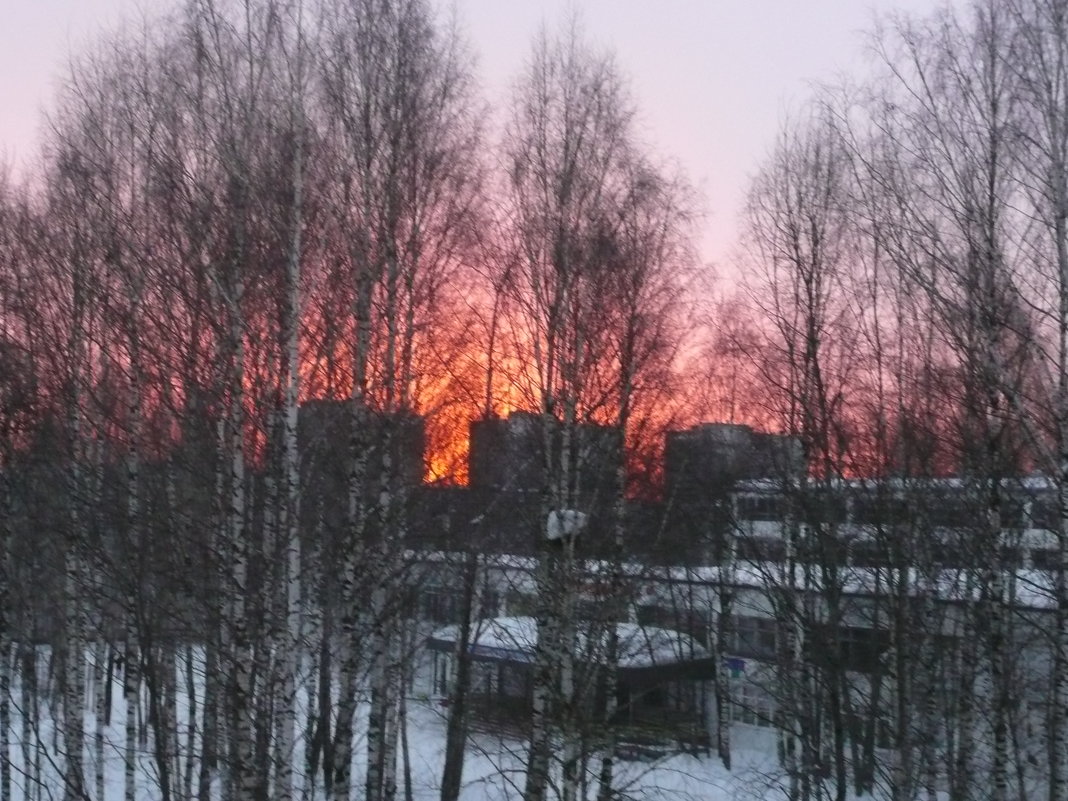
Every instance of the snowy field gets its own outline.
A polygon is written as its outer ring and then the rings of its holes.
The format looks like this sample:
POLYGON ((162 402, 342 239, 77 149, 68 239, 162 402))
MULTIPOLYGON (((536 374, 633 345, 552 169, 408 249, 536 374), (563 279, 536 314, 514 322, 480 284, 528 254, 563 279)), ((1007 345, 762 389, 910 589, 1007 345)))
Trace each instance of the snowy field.
MULTIPOLYGON (((733 736, 734 771, 726 772, 717 757, 677 754, 650 761, 618 761, 616 787, 621 798, 675 801, 731 799, 761 801, 784 798, 773 756, 769 754, 767 732, 736 725, 733 736)), ((28 720, 24 715, 26 698, 17 676, 12 681, 9 759, 12 773, 13 801, 39 801, 62 797, 64 760, 63 735, 55 724, 61 698, 54 688, 55 668, 46 651, 38 654, 38 709, 28 720)), ((96 801, 98 782, 103 778, 104 799, 123 799, 125 786, 126 712, 121 676, 112 676, 110 699, 110 723, 97 729, 96 696, 106 686, 88 654, 87 665, 84 770, 87 797, 96 801)), ((417 678, 408 702, 407 765, 402 754, 398 756, 397 798, 405 799, 409 780, 411 797, 420 801, 438 798, 444 755, 446 717, 441 701, 428 695, 425 683, 417 678)), ((463 801, 502 801, 521 797, 525 744, 518 739, 477 731, 469 737, 464 773, 463 801)), ((173 797, 184 798, 187 781, 195 798, 197 766, 187 755, 198 752, 203 708, 203 679, 197 655, 190 683, 189 667, 180 659, 176 670, 177 753, 171 760, 173 797), (190 703, 182 688, 195 687, 196 724, 190 741, 190 703)), ((136 799, 154 801, 162 797, 151 726, 146 722, 147 694, 142 692, 138 723, 148 736, 137 740, 136 799)), ((309 787, 305 766, 305 738, 298 733, 297 752, 293 755, 297 796, 311 800, 324 798, 322 786, 309 787)), ((365 755, 366 707, 359 710, 353 772, 356 799, 361 797, 365 755)), ((598 789, 591 776, 589 791, 591 798, 598 789)), ((221 797, 218 782, 214 783, 215 797, 221 797)), ((306 689, 300 690, 300 699, 307 700, 306 689)), ((592 760, 589 767, 595 772, 598 762, 592 760)))

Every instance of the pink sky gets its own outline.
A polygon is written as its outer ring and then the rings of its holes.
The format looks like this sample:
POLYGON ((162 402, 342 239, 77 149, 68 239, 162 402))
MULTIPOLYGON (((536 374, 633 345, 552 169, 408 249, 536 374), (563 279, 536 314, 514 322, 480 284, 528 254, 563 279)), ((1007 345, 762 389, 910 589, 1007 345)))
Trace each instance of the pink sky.
MULTIPOLYGON (((613 50, 630 81, 639 107, 645 138, 667 157, 676 159, 702 194, 707 217, 701 228, 700 253, 727 274, 747 182, 770 146, 784 113, 799 106, 815 81, 832 80, 837 74, 864 69, 865 47, 862 35, 875 15, 893 11, 926 12, 938 7, 938 0, 548 0, 455 0, 458 15, 480 60, 480 73, 490 101, 499 102, 525 59, 531 38, 543 24, 553 25, 565 19, 572 8, 577 8, 590 41, 613 50)), ((0 153, 20 167, 32 159, 44 109, 62 73, 68 53, 84 46, 98 32, 147 9, 173 6, 168 0, 11 0, 0 31, 0 153)), ((445 8, 452 0, 438 0, 445 8)))

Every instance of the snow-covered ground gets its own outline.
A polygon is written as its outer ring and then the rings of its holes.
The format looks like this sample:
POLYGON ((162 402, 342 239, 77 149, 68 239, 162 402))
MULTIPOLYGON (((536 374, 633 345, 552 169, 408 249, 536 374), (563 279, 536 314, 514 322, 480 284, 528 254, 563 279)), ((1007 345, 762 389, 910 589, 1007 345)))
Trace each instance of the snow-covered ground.
MULTIPOLYGON (((618 761, 616 786, 622 798, 674 801, 733 799, 759 801, 784 797, 778 783, 774 756, 768 752, 768 732, 736 725, 734 732, 733 770, 727 773, 717 757, 675 754, 652 761, 618 761)), ((58 719, 60 695, 47 689, 56 675, 46 652, 37 659, 40 690, 39 726, 33 726, 28 742, 24 737, 21 687, 16 676, 11 692, 12 712, 9 753, 15 801, 32 801, 62 797, 63 735, 53 723, 58 719), (31 779, 37 773, 40 783, 31 779)), ((438 798, 444 755, 446 718, 440 700, 428 695, 426 683, 417 680, 408 704, 408 772, 398 758, 398 798, 404 798, 406 773, 410 774, 412 798, 422 801, 438 798)), ((503 801, 521 796, 525 743, 505 736, 476 731, 470 736, 464 771, 463 801, 503 801)), ((110 725, 103 728, 105 799, 123 799, 126 708, 120 675, 112 681, 110 725)), ((85 736, 85 776, 87 796, 96 801, 96 716, 91 653, 87 657, 85 736)), ((188 696, 184 695, 189 669, 179 660, 177 681, 178 735, 179 756, 173 764, 180 788, 186 763, 189 711, 188 696)), ((145 743, 138 743, 137 799, 152 801, 161 797, 151 735, 145 743)), ((364 773, 366 710, 358 712, 356 747, 352 775, 358 788, 364 773)), ((304 739, 298 737, 297 751, 294 755, 297 791, 307 790, 304 739)), ((198 710, 203 708, 201 666, 194 665, 193 683, 198 710)), ((598 761, 590 761, 591 772, 597 771, 598 761)), ((194 750, 199 750, 198 734, 193 741, 194 750)), ((591 776, 590 795, 597 791, 591 776)), ((322 799, 321 787, 314 797, 322 799)), ((195 771, 192 789, 196 792, 195 771)))
MULTIPOLYGON (((617 763, 617 788, 625 797, 682 801, 686 799, 762 799, 779 797, 769 790, 769 772, 775 768, 765 753, 744 748, 736 753, 738 764, 732 774, 725 771, 717 758, 678 754, 655 761, 622 761, 617 763)), ((464 773, 463 801, 516 799, 521 795, 525 746, 521 741, 476 732, 470 738, 464 773)), ((412 773, 416 799, 437 799, 444 754, 444 713, 429 703, 420 703, 412 711, 412 773)), ((592 762, 591 770, 596 771, 598 762, 592 762)), ((596 790, 595 784, 591 782, 591 796, 596 790)))

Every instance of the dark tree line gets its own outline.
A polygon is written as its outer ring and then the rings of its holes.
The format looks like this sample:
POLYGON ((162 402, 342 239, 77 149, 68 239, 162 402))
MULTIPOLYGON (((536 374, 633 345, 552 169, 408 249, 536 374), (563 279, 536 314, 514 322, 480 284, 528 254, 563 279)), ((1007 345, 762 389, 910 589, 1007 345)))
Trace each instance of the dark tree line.
MULTIPOLYGON (((683 179, 659 162, 637 134, 636 111, 615 61, 585 45, 576 27, 537 39, 494 137, 463 39, 425 0, 191 0, 154 26, 115 35, 72 62, 33 176, 0 184, 0 748, 0 797, 42 797, 59 780, 66 798, 105 797, 107 764, 122 764, 124 797, 193 798, 412 797, 408 701, 421 639, 411 553, 427 544, 417 508, 424 478, 461 481, 467 421, 525 409, 535 423, 537 512, 520 526, 535 557, 533 712, 519 793, 531 801, 618 796, 614 686, 619 657, 618 630, 635 598, 629 500, 656 494, 657 444, 668 426, 712 414, 778 431, 794 442, 770 478, 781 504, 773 559, 754 559, 748 520, 701 555, 719 578, 671 599, 684 629, 701 619, 717 662, 732 649, 748 604, 772 622, 774 650, 757 680, 772 702, 779 788, 796 800, 878 792, 892 798, 1068 798, 1068 9, 1054 0, 976 0, 965 8, 887 24, 873 33, 874 74, 849 86, 830 88, 786 126, 753 184, 744 216, 745 277, 735 296, 700 306, 688 296, 693 199, 683 179), (594 621, 580 614, 580 595, 595 567, 605 603, 594 621), (1049 557, 1042 571, 1019 569, 1037 535, 1049 557), (585 536, 592 509, 609 535, 594 553, 585 536), (112 707, 124 709, 121 746, 109 743, 112 707), (581 668, 592 659, 602 670, 597 688, 581 668), (582 717, 595 695, 599 727, 582 717), (864 629, 868 647, 842 637, 864 629), (578 660, 577 642, 599 644, 578 660)), ((453 531, 464 642, 478 629, 490 501, 453 531)), ((441 798, 454 801, 463 787, 469 669, 462 646, 450 696, 441 798)), ((717 754, 731 768, 730 711, 741 703, 721 664, 715 678, 717 754)))
MULTIPOLYGON (((22 739, 3 762, 2 792, 41 796, 58 780, 67 798, 103 797, 118 748, 125 796, 260 798, 349 797, 360 784, 367 799, 411 795, 406 712, 416 638, 410 594, 413 491, 427 474, 449 480, 469 416, 527 406, 539 412, 544 439, 542 528, 552 510, 570 514, 584 485, 585 447, 574 432, 592 421, 619 429, 614 491, 620 515, 630 473, 622 454, 651 413, 652 376, 669 374, 690 200, 681 181, 656 165, 636 139, 621 80, 612 61, 590 52, 574 32, 536 45, 502 150, 509 167, 495 175, 469 52, 424 0, 325 3, 192 1, 141 30, 124 30, 71 62, 36 172, 23 187, 5 183, 2 196, 3 516, 2 730, 10 736, 11 699, 21 698, 22 739), (114 686, 122 687, 123 737, 112 743, 114 686), (423 438, 429 436, 432 463, 423 467, 423 438)), ((558 642, 540 689, 549 727, 573 728, 554 699, 567 690, 558 642)), ((459 792, 464 740, 461 714, 458 752, 447 763, 444 798, 459 792)), ((540 797, 539 763, 544 741, 534 739, 531 796, 540 797)), ((560 631, 567 610, 552 609, 547 630, 560 631)))

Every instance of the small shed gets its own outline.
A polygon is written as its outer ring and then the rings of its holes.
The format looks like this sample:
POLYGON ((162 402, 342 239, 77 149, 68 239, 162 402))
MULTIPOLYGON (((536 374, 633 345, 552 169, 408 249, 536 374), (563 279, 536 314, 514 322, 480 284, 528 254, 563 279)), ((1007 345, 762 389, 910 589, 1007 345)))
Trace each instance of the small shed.
MULTIPOLYGON (((689 635, 670 629, 618 622, 618 666, 615 689, 616 709, 613 719, 623 740, 669 740, 703 747, 708 743, 707 712, 713 700, 709 684, 714 676, 714 660, 706 648, 689 635)), ((483 722, 525 730, 530 720, 532 697, 532 673, 538 629, 534 617, 485 618, 474 625, 467 648, 471 663, 469 698, 473 712, 483 722)), ((580 623, 574 638, 576 686, 591 688, 582 700, 585 708, 581 716, 595 730, 602 726, 606 696, 604 664, 605 625, 580 623)), ((449 625, 434 632, 427 643, 432 653, 434 692, 447 698, 455 672, 459 626, 449 625)))

